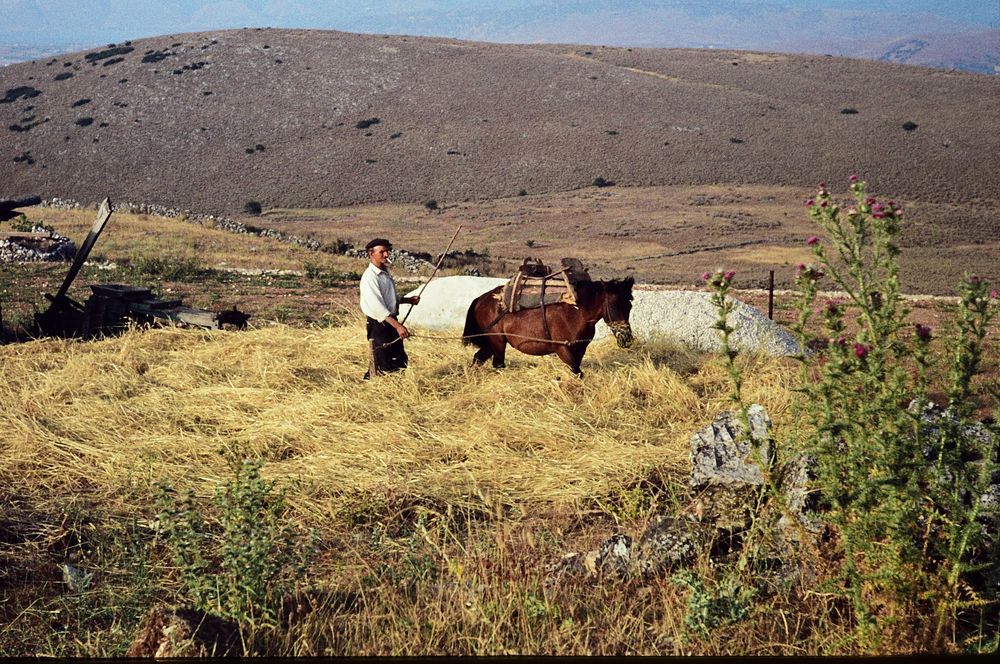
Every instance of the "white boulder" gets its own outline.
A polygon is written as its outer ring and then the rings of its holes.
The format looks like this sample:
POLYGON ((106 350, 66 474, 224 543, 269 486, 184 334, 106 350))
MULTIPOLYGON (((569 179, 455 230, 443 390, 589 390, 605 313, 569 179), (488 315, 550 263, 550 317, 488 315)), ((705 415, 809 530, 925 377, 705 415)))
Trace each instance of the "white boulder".
MULTIPOLYGON (((638 339, 647 340, 659 338, 673 339, 702 351, 717 351, 720 346, 718 331, 712 327, 719 317, 708 292, 692 291, 651 291, 635 289, 630 320, 633 332, 638 339)), ((431 280, 421 295, 421 302, 407 315, 408 305, 401 306, 400 316, 407 316, 406 325, 417 329, 459 331, 463 329, 468 308, 475 298, 499 285, 506 283, 507 279, 466 276, 452 276, 431 280)), ((798 344, 788 332, 757 309, 735 299, 736 305, 728 320, 734 331, 731 336, 731 344, 735 349, 746 352, 759 352, 774 356, 793 355, 799 353, 798 344)), ((600 321, 594 339, 602 338, 610 334, 607 326, 600 321)), ((415 295, 418 289, 407 295, 415 295)))

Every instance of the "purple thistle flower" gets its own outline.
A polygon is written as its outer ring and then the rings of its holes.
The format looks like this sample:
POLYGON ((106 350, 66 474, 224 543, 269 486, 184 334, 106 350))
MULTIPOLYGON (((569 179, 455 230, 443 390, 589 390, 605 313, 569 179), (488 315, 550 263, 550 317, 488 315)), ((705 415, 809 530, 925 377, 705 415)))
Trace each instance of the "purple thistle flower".
POLYGON ((849 182, 853 184, 858 182, 858 178, 859 179, 857 175, 853 175, 849 176, 849 182))
POLYGON ((805 205, 808 207, 813 207, 811 206, 815 205, 815 200, 811 198, 805 201, 805 205))
POLYGON ((711 277, 711 274, 707 271, 703 273, 702 278, 704 281, 708 281, 711 277))
POLYGON ((735 275, 735 271, 731 270, 727 271, 723 274, 723 279, 727 282, 731 282, 735 275))
POLYGON ((814 246, 815 245, 819 242, 819 238, 816 236, 811 236, 811 237, 807 239, 806 244, 810 246, 814 246))
POLYGON ((854 346, 855 355, 860 359, 864 359, 870 351, 870 346, 856 342, 854 346))
POLYGON ((828 206, 828 201, 824 200, 820 202, 820 207, 825 208, 828 206))
POLYGON ((915 324, 915 331, 916 335, 920 340, 927 341, 931 339, 932 333, 931 329, 929 326, 921 324, 915 324))

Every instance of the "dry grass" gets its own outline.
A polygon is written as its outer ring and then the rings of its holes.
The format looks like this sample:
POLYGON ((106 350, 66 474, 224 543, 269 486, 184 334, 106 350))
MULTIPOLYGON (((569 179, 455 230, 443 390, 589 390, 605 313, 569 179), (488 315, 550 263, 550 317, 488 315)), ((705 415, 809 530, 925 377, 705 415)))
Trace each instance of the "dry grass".
MULTIPOLYGON (((357 271, 364 263, 338 254, 310 251, 274 239, 238 234, 178 218, 115 211, 110 222, 101 235, 90 257, 91 261, 129 262, 138 258, 156 258, 174 262, 192 259, 207 268, 259 270, 303 270, 307 261, 324 270, 357 271)), ((82 244, 94 221, 95 211, 88 209, 63 210, 56 208, 31 207, 22 210, 30 219, 43 222, 74 241, 78 246, 82 244)))
MULTIPOLYGON (((216 451, 227 446, 245 446, 268 461, 273 476, 298 478, 303 488, 294 505, 309 525, 321 526, 348 504, 375 491, 388 491, 416 503, 479 503, 483 496, 536 513, 555 506, 579 508, 591 497, 636 480, 651 467, 664 467, 679 475, 685 472, 687 438, 724 405, 725 375, 686 350, 656 345, 625 354, 608 345, 596 345, 588 356, 588 380, 576 381, 557 359, 517 356, 508 371, 500 373, 467 368, 467 352, 455 341, 411 340, 414 368, 405 374, 362 383, 366 348, 359 323, 354 327, 308 330, 274 327, 236 335, 159 329, 94 343, 43 341, 3 346, 1 427, 7 432, 3 468, 5 476, 29 478, 43 498, 85 491, 128 514, 153 478, 170 477, 207 495, 225 464, 216 451)), ((783 411, 782 397, 771 394, 771 409, 783 411)), ((764 384, 773 387, 780 373, 764 384)))
MULTIPOLYGON (((11 571, 2 581, 6 628, 0 631, 0 649, 12 654, 118 654, 135 626, 122 616, 140 614, 152 597, 169 598, 176 589, 160 548, 150 541, 156 480, 166 478, 206 499, 228 471, 219 449, 238 446, 266 460, 265 473, 288 488, 293 520, 320 532, 320 555, 309 577, 326 599, 272 647, 288 653, 420 654, 532 652, 680 652, 680 591, 664 580, 641 586, 544 586, 545 568, 566 551, 596 546, 616 526, 637 535, 653 511, 668 509, 685 495, 688 436, 726 406, 727 376, 716 360, 664 343, 649 343, 626 353, 607 343, 596 343, 583 364, 588 377, 579 381, 554 357, 511 356, 505 372, 466 367, 469 352, 456 341, 412 339, 410 371, 369 382, 360 381, 366 360, 360 321, 351 326, 309 331, 279 326, 236 334, 154 329, 92 343, 50 340, 0 346, 0 426, 5 433, 0 464, 4 532, 28 520, 35 539, 5 541, 4 558, 11 571), (88 641, 63 639, 43 609, 73 601, 47 571, 68 559, 85 568, 105 568, 104 600, 116 617, 74 626, 89 631, 88 641), (97 545, 102 533, 129 533, 121 537, 153 560, 145 592, 124 579, 137 564, 121 546, 97 545), (622 499, 638 486, 644 493, 639 504, 622 499), (350 611, 331 597, 354 596, 350 611)), ((779 422, 787 411, 789 369, 782 362, 746 359, 750 399, 762 401, 779 422)))

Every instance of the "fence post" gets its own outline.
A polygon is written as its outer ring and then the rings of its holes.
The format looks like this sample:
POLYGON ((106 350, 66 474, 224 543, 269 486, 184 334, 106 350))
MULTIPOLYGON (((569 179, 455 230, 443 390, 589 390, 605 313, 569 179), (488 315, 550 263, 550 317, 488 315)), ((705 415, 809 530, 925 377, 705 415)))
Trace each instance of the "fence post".
POLYGON ((768 298, 768 318, 773 321, 774 288, 774 270, 770 270, 769 273, 768 298))

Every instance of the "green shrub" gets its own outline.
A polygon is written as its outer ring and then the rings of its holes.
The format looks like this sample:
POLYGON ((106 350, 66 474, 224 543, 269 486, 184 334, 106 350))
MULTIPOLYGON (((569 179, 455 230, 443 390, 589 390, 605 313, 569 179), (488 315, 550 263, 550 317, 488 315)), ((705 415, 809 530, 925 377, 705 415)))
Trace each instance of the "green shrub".
POLYGON ((37 228, 51 233, 55 230, 52 226, 40 221, 36 221, 29 219, 26 215, 22 213, 10 220, 11 230, 17 232, 34 232, 37 228))
MULTIPOLYGON (((838 573, 819 590, 845 598, 852 609, 857 647, 877 652, 882 638, 891 633, 921 639, 916 648, 942 650, 957 642, 972 650, 996 648, 997 635, 997 583, 982 580, 996 574, 997 539, 982 525, 986 516, 998 523, 997 508, 982 500, 997 469, 998 436, 995 424, 976 423, 973 418, 981 403, 974 378, 980 373, 985 337, 996 306, 986 281, 968 274, 959 283, 960 301, 950 335, 943 343, 950 365, 943 390, 930 379, 936 357, 929 351, 933 333, 928 326, 911 324, 900 288, 897 239, 904 210, 893 201, 880 202, 867 194, 865 184, 852 175, 849 188, 854 200, 845 209, 836 203, 822 182, 816 197, 807 201, 810 214, 824 230, 826 242, 815 236, 807 240, 816 263, 799 265, 795 281, 801 295, 798 319, 792 326, 802 350, 792 439, 778 449, 802 450, 815 459, 816 488, 822 503, 822 516, 832 529, 838 573), (945 409, 933 425, 921 418, 930 404, 931 393, 947 394, 945 409), (844 295, 821 310, 814 308, 824 278, 844 295), (829 340, 825 345, 813 330, 814 315, 829 340)), ((730 306, 725 298, 733 273, 719 271, 703 276, 712 289, 724 355, 735 388, 730 398, 745 412, 740 393, 741 378, 728 343, 730 306)), ((712 628, 716 594, 705 591, 700 578, 679 579, 691 589, 689 616, 699 617, 702 632, 712 628)), ((752 562, 754 548, 745 544, 739 566, 752 562)), ((729 585, 736 576, 724 570, 721 583, 729 585)))
POLYGON ((231 453, 228 460, 233 476, 217 487, 212 500, 214 512, 208 524, 190 492, 179 498, 170 483, 160 482, 157 500, 161 533, 180 572, 186 597, 199 609, 235 621, 244 628, 268 627, 276 625, 277 611, 284 596, 297 588, 304 578, 313 552, 315 537, 296 528, 288 517, 285 490, 275 490, 275 481, 262 479, 261 472, 263 462, 231 453))
MULTIPOLYGON (((260 215, 262 212, 262 204, 255 200, 250 200, 245 203, 244 208, 244 212, 248 214, 255 215, 260 215)), ((251 148, 247 148, 247 153, 252 153, 255 151, 251 148)))

